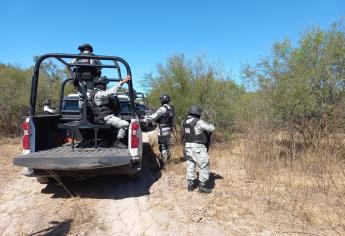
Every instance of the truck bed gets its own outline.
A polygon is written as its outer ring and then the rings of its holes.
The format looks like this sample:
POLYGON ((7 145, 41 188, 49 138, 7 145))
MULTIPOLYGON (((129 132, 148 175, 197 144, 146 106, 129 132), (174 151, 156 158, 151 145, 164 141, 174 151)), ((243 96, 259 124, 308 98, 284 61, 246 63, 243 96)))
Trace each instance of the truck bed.
POLYGON ((34 169, 68 170, 83 170, 99 168, 106 168, 119 166, 124 165, 131 163, 131 157, 128 149, 106 148, 99 148, 97 149, 93 148, 77 149, 79 148, 72 149, 70 145, 58 147, 52 149, 39 151, 25 155, 19 156, 14 158, 14 164, 19 166, 28 167, 34 169))

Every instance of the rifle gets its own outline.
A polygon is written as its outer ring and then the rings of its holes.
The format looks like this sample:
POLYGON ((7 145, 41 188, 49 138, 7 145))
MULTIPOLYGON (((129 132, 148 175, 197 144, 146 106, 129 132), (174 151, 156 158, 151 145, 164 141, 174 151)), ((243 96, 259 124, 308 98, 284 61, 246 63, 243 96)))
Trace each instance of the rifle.
POLYGON ((206 146, 208 152, 211 144, 211 142, 212 132, 205 132, 207 137, 207 143, 205 144, 206 146))

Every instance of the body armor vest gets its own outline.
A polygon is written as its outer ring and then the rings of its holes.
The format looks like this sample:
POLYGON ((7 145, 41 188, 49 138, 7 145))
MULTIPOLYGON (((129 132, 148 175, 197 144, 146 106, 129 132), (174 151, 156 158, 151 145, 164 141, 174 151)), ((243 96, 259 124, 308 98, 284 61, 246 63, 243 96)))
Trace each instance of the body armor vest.
POLYGON ((207 136, 205 132, 199 133, 201 134, 196 135, 195 131, 195 127, 196 123, 200 120, 197 118, 188 118, 183 122, 182 127, 183 125, 184 141, 186 143, 194 143, 203 144, 207 144, 208 140, 207 136), (190 119, 194 119, 191 122, 187 123, 185 122, 190 119))
POLYGON ((162 105, 166 108, 166 111, 158 120, 159 125, 161 128, 166 127, 170 127, 170 129, 173 125, 174 112, 174 108, 171 106, 166 104, 162 105))
MULTIPOLYGON (((75 71, 77 76, 79 77, 78 79, 86 80, 90 79, 88 77, 92 76, 90 77, 100 76, 100 72, 98 68, 97 67, 79 66, 81 67, 76 67, 74 71, 75 71)), ((77 61, 78 64, 92 64, 91 61, 95 59, 82 58, 78 58, 77 61)), ((93 55, 95 54, 89 53, 80 53, 80 55, 93 55)))
POLYGON ((117 98, 112 95, 107 97, 108 98, 104 99, 103 100, 99 106, 98 107, 94 101, 95 94, 99 91, 98 90, 94 90, 90 93, 91 103, 92 109, 96 120, 100 120, 109 115, 117 115, 119 111, 119 102, 117 98))

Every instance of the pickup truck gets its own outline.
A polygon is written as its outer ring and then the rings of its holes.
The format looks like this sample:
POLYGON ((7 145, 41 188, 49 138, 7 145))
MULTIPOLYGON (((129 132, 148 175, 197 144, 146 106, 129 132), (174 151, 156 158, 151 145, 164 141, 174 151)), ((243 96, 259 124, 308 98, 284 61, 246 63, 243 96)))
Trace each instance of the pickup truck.
POLYGON ((72 101, 80 98, 75 97, 64 96, 64 89, 67 83, 75 81, 76 75, 74 68, 81 67, 86 67, 111 68, 115 69, 115 78, 107 78, 112 82, 118 82, 122 80, 121 73, 121 69, 125 68, 126 74, 131 76, 131 70, 129 65, 124 59, 114 56, 105 56, 70 54, 53 54, 46 54, 38 58, 35 65, 32 80, 30 102, 30 116, 26 117, 22 124, 23 134, 22 140, 23 150, 23 155, 14 158, 14 165, 25 167, 26 171, 22 172, 29 177, 36 177, 39 182, 46 183, 49 178, 53 175, 58 177, 65 176, 83 177, 101 175, 123 174, 132 175, 138 173, 141 169, 141 164, 143 147, 140 123, 135 106, 135 98, 133 90, 132 80, 128 82, 128 110, 119 112, 118 116, 126 120, 130 123, 127 135, 127 141, 128 149, 119 149, 112 147, 112 145, 106 147, 99 145, 104 139, 110 140, 116 136, 117 130, 109 125, 105 124, 95 124, 87 115, 90 111, 87 107, 86 100, 82 110, 76 111, 72 101), (36 101, 40 67, 43 61, 48 59, 56 59, 62 63, 70 74, 70 78, 66 78, 62 83, 61 88, 59 106, 56 113, 51 115, 44 115, 36 114, 36 101), (84 148, 78 148, 75 144, 74 135, 79 132, 87 135, 95 146, 84 148), (66 61, 74 58, 91 59, 96 59, 101 61, 102 65, 78 64, 73 64, 66 61), (65 106, 68 102, 71 106, 65 106), (70 137, 69 137, 72 133, 72 142, 70 137), (68 107, 73 107, 69 111, 68 107))

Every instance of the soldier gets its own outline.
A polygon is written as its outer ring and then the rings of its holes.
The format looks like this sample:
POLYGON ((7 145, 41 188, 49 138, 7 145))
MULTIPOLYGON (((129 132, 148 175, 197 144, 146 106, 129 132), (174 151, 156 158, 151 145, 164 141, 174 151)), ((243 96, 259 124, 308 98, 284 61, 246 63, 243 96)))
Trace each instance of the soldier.
POLYGON ((125 79, 118 83, 112 88, 107 90, 105 85, 108 83, 108 79, 104 77, 97 78, 94 82, 95 88, 90 94, 90 98, 93 103, 97 106, 98 110, 95 118, 99 121, 102 121, 113 126, 114 127, 119 129, 116 140, 114 144, 114 147, 122 149, 126 149, 128 147, 124 144, 124 140, 129 124, 128 122, 117 117, 114 115, 117 113, 116 108, 116 102, 114 97, 119 89, 123 84, 128 82, 132 78, 128 75, 125 79))
POLYGON ((43 104, 44 104, 44 108, 43 108, 45 116, 46 115, 51 115, 55 113, 55 110, 51 108, 51 101, 50 99, 46 99, 43 104))
POLYGON ((170 96, 166 94, 161 94, 160 99, 162 105, 155 113, 151 115, 146 117, 149 123, 153 121, 159 124, 158 137, 158 142, 162 160, 164 165, 165 164, 170 160, 170 154, 169 147, 171 143, 171 135, 174 119, 174 107, 169 104, 170 100, 171 102, 170 96))
MULTIPOLYGON (((73 70, 75 74, 74 86, 78 89, 78 94, 80 98, 79 103, 79 107, 81 107, 83 103, 83 99, 88 98, 89 98, 90 92, 93 91, 94 87, 93 80, 101 75, 101 71, 99 67, 93 67, 81 66, 73 69, 73 70)), ((76 58, 71 61, 71 64, 84 64, 97 65, 101 65, 101 62, 99 60, 95 59, 76 58)), ((79 55, 94 55, 93 52, 93 48, 90 44, 86 43, 79 46, 78 49, 80 51, 79 55)))
POLYGON ((213 125, 206 122, 200 119, 202 113, 202 109, 197 106, 193 105, 189 110, 189 116, 183 121, 181 125, 183 130, 183 134, 185 146, 184 153, 186 160, 187 168, 187 172, 186 176, 188 184, 187 190, 192 192, 195 187, 195 178, 196 180, 195 170, 196 164, 199 168, 199 179, 200 183, 198 192, 203 193, 211 193, 211 189, 206 186, 207 180, 208 182, 210 172, 208 152, 209 137, 215 128, 213 125))

